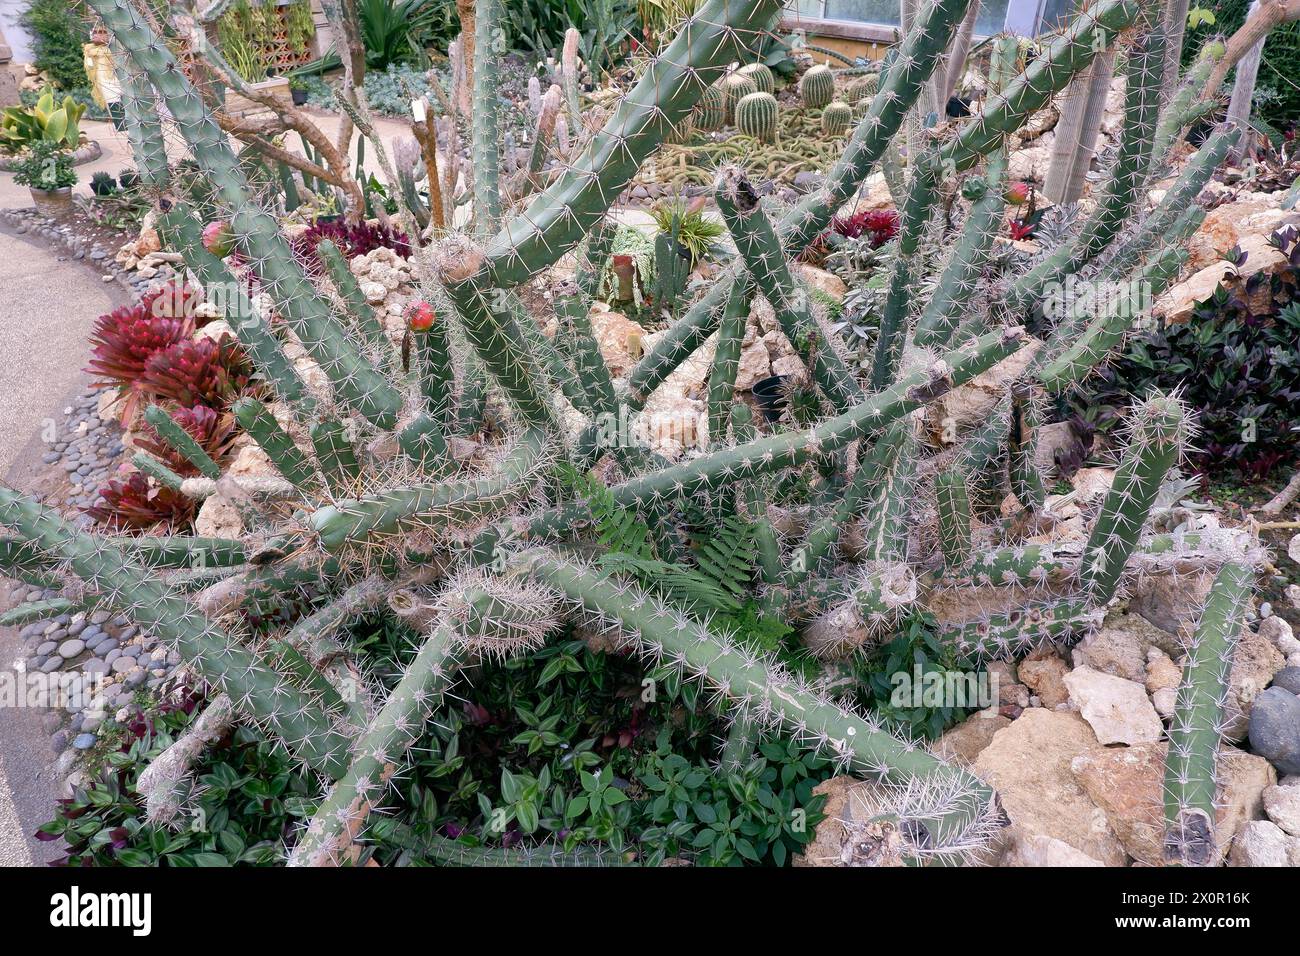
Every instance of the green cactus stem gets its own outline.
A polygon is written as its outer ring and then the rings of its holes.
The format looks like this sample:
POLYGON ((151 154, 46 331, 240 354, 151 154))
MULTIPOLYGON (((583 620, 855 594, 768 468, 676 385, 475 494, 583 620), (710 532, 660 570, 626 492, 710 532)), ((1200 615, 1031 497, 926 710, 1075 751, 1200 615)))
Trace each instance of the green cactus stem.
POLYGON ((89 606, 86 602, 80 602, 64 598, 53 598, 36 601, 26 602, 0 614, 0 627, 20 627, 33 622, 49 620, 63 614, 71 615, 88 610, 89 606))
POLYGON ((1035 461, 1038 430, 1042 423, 1042 401, 1026 383, 1013 384, 1008 445, 1008 473, 1012 492, 1023 507, 1037 511, 1042 508, 1046 497, 1046 489, 1041 472, 1035 461))
POLYGON ((1170 729, 1164 781, 1164 805, 1166 825, 1164 856, 1167 863, 1196 866, 1212 865, 1218 861, 1215 834, 1217 806, 1217 755, 1223 736, 1223 709, 1234 652, 1254 583, 1254 572, 1243 564, 1227 563, 1217 573, 1191 641, 1170 729))
POLYGON ((499 174, 501 164, 499 103, 498 90, 501 72, 500 58, 506 51, 506 40, 501 0, 474 0, 475 60, 473 73, 471 158, 474 165, 474 200, 476 225, 480 232, 487 233, 497 228, 501 220, 502 208, 499 174))
POLYGON ((580 241, 593 224, 602 217, 649 156, 695 106, 704 90, 720 77, 730 62, 753 60, 752 50, 777 8, 777 0, 710 0, 685 22, 663 52, 649 63, 634 87, 624 96, 603 129, 596 133, 581 155, 544 191, 535 196, 527 209, 505 226, 487 248, 487 284, 498 289, 518 285, 550 265, 580 241))
POLYGON ((628 635, 638 650, 703 676, 738 707, 741 716, 764 726, 778 727, 804 745, 826 753, 848 770, 895 782, 959 782, 963 794, 943 814, 916 824, 926 829, 935 847, 947 845, 953 833, 968 827, 972 820, 995 812, 993 791, 971 774, 945 764, 921 748, 901 740, 784 673, 774 663, 710 631, 708 627, 635 586, 607 578, 593 571, 535 550, 520 555, 516 564, 527 574, 560 590, 571 603, 628 635))
POLYGON ((324 266, 343 302, 348 316, 361 333, 363 339, 377 356, 392 358, 392 344, 361 290, 360 285, 338 247, 330 240, 326 239, 316 245, 316 255, 324 266))
POLYGON ((939 525, 940 545, 944 560, 945 570, 949 572, 965 567, 972 557, 971 518, 966 475, 960 467, 949 467, 935 477, 935 491, 939 525))
POLYGON ((59 561, 63 561, 108 604, 125 613, 138 625, 172 644, 201 677, 229 696, 239 709, 266 725, 306 764, 336 779, 345 772, 349 740, 332 727, 317 699, 297 688, 196 610, 188 601, 171 593, 144 568, 108 542, 74 530, 50 510, 8 488, 0 487, 0 521, 59 561))
POLYGON ((779 108, 775 97, 769 93, 755 92, 742 97, 735 105, 735 125, 740 132, 766 143, 776 142, 779 120, 779 108))
POLYGON ((401 406, 401 396, 362 355, 333 320, 327 303, 307 279, 273 217, 248 200, 248 183, 226 135, 207 112, 202 98, 191 84, 169 50, 132 6, 112 0, 92 0, 92 7, 125 50, 134 66, 146 73, 190 147, 193 156, 212 183, 220 202, 231 211, 230 223, 240 248, 299 340, 330 379, 340 401, 380 427, 391 427, 401 406))
POLYGON ((817 323, 811 311, 811 297, 802 285, 796 283, 783 256, 776 234, 761 207, 755 190, 739 167, 727 166, 719 172, 715 193, 719 209, 736 243, 737 248, 754 283, 771 305, 785 335, 810 370, 814 381, 835 410, 846 411, 861 394, 861 390, 829 338, 817 323))
POLYGON ((1103 606, 1114 595, 1125 565, 1137 544, 1139 535, 1165 475, 1178 461, 1186 445, 1189 427, 1186 410, 1176 398, 1155 394, 1130 412, 1130 439, 1085 547, 1080 573, 1081 582, 1095 606, 1103 606))
POLYGON ((406 754, 423 730, 425 721, 442 699, 456 672, 455 643, 448 629, 440 629, 428 638, 357 744, 354 760, 321 804, 289 859, 290 866, 349 863, 349 853, 370 815, 384 797, 398 770, 407 762, 406 754))
POLYGON ((315 470, 289 434, 282 427, 268 408, 259 401, 249 396, 238 400, 232 407, 232 411, 240 425, 267 455, 280 474, 302 492, 315 490, 319 485, 315 470))
POLYGON ((1105 613, 1093 608, 1087 600, 1079 598, 1066 598, 1061 600, 1029 604, 1011 611, 983 616, 973 620, 944 628, 939 635, 939 641, 954 650, 961 662, 974 664, 982 661, 1015 659, 1044 646, 1068 644, 1099 626, 1105 613))
POLYGON ((182 476, 177 473, 162 462, 150 455, 143 452, 139 452, 132 456, 132 463, 135 468, 147 476, 152 478, 162 486, 177 492, 181 491, 184 480, 182 476))
POLYGON ((722 128, 728 120, 727 100, 726 95, 720 86, 716 84, 709 87, 702 93, 694 115, 697 127, 704 132, 711 132, 722 128))
POLYGON ((164 410, 156 405, 150 405, 144 412, 145 420, 171 448, 197 469, 204 476, 214 479, 221 477, 221 468, 204 450, 195 439, 164 410))
POLYGON ((361 474, 361 465, 348 435, 344 422, 336 419, 327 419, 313 425, 310 430, 310 436, 317 460, 331 490, 336 494, 344 494, 361 474))
POLYGON ((749 295, 748 284, 742 281, 735 284, 727 303, 719 330, 714 360, 709 376, 707 411, 709 444, 716 447, 725 444, 735 396, 735 385, 749 314, 749 295))

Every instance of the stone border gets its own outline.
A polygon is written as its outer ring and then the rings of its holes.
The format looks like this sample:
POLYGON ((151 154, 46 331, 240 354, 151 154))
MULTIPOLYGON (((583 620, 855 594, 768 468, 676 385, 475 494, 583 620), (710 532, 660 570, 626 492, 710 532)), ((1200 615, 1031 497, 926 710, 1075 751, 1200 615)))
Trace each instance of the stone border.
MULTIPOLYGON (((99 159, 104 153, 98 141, 90 140, 72 153, 73 166, 78 166, 99 159)), ((17 159, 16 155, 8 157, 0 157, 0 170, 13 172, 13 166, 17 159)))

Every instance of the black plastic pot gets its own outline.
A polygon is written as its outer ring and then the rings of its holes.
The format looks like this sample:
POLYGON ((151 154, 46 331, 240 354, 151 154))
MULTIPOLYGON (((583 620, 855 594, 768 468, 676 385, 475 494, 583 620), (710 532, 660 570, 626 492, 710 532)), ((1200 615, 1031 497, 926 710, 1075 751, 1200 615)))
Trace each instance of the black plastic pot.
POLYGON ((306 89, 295 89, 291 88, 291 93, 292 101, 295 106, 302 106, 307 104, 308 96, 306 89))
POLYGON ((777 375, 760 380, 753 385, 752 392, 766 420, 770 423, 774 423, 779 420, 787 404, 786 383, 789 376, 777 375))

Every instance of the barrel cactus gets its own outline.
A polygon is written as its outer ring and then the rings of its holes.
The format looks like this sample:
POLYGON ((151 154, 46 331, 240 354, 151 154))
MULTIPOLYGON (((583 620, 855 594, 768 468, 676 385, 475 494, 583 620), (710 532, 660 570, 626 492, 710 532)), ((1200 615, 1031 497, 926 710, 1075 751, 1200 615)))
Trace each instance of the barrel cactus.
POLYGON ((804 106, 811 109, 823 108, 835 98, 835 82, 834 75, 830 67, 824 64, 816 64, 808 69, 800 80, 799 91, 804 106))
POLYGON ((725 125, 728 119, 727 100, 722 88, 715 84, 708 87, 701 95, 699 103, 696 108, 695 119, 696 126, 703 132, 710 132, 718 130, 725 125))
POLYGON ((756 92, 747 95, 738 101, 735 108, 735 125, 740 132, 765 142, 772 142, 776 139, 779 121, 779 109, 777 101, 770 93, 756 92))
POLYGON ((735 109, 740 100, 748 95, 759 92, 757 85, 752 78, 736 72, 727 76, 721 81, 720 88, 723 93, 728 121, 734 121, 735 109))
POLYGON ((840 136, 847 132, 853 122, 853 108, 846 103, 838 101, 833 101, 824 108, 821 119, 821 128, 826 135, 836 137, 840 136))
MULTIPOLYGON (((159 198, 160 223, 195 277, 224 316, 261 373, 268 393, 241 399, 232 411, 278 472, 254 490, 209 463, 157 414, 153 416, 200 473, 178 483, 179 495, 230 495, 248 519, 242 539, 92 535, 22 493, 0 487, 0 570, 19 579, 64 582, 63 601, 112 607, 172 646, 236 719, 259 725, 322 779, 321 804, 294 844, 292 864, 365 862, 369 838, 413 813, 392 784, 464 666, 488 666, 571 627, 703 681, 742 732, 780 733, 879 783, 872 819, 888 822, 893 858, 920 863, 954 863, 978 854, 1005 820, 992 787, 850 704, 829 670, 889 638, 910 614, 933 613, 945 649, 971 666, 1081 639, 1133 576, 1181 573, 1191 564, 1225 569, 1202 619, 1167 775, 1172 854, 1199 856, 1211 794, 1214 713, 1234 626, 1255 555, 1226 531, 1160 536, 1145 527, 1156 493, 1190 438, 1189 412, 1168 395, 1141 400, 1117 476, 1082 544, 1037 543, 1024 532, 1055 522, 1034 466, 1035 403, 1104 361, 1126 318, 1071 310, 1031 338, 1015 319, 1043 305, 1051 283, 1069 277, 1166 276, 1154 267, 1178 257, 1198 192, 1239 134, 1217 130, 1150 214, 1133 199, 1147 181, 1163 47, 1136 0, 1097 0, 1023 66, 1013 37, 994 40, 992 91, 980 112, 946 131, 919 134, 869 368, 853 360, 790 262, 829 228, 898 135, 968 10, 968 0, 924 4, 824 183, 784 211, 759 199, 765 188, 732 165, 719 169, 714 194, 737 254, 625 374, 613 374, 588 319, 611 246, 606 214, 643 164, 719 80, 744 132, 770 139, 777 124, 777 101, 728 66, 755 60, 779 0, 707 0, 645 71, 575 158, 513 209, 489 169, 476 167, 472 231, 425 230, 413 255, 424 298, 396 339, 367 305, 340 256, 321 276, 304 271, 164 37, 127 0, 87 0, 114 37, 134 91, 128 105, 133 147, 159 198), (986 280, 1003 207, 1007 140, 1111 43, 1126 43, 1127 103, 1117 156, 1081 232, 1013 276, 986 280), (750 303, 761 295, 807 373, 796 425, 757 425, 734 389, 750 303), (669 376, 710 339, 717 344, 708 384, 707 448, 671 462, 609 423, 635 420, 669 376), (171 181, 157 115, 172 116, 258 290, 256 301, 202 242, 202 224, 171 181), (422 644, 398 680, 387 687, 368 673, 343 624, 361 613, 389 614, 415 627, 422 644), (793 629, 781 654, 812 652, 824 676, 796 673, 719 622, 718 605, 680 592, 687 577, 718 602, 740 595, 793 629), (310 587, 323 599, 310 614, 258 641, 239 631, 234 613, 265 595, 310 587), (983 412, 953 425, 944 399, 989 370, 983 412), (663 560, 633 562, 609 538, 611 527, 660 537, 663 560), (519 293, 531 284, 549 288, 558 332, 550 339, 519 293), (678 547, 723 525, 744 528, 744 549, 678 547), (938 261, 922 242, 939 219, 960 224, 938 261), (197 567, 206 575, 197 594, 177 584, 197 567), (978 178, 959 200, 944 191, 978 178), (551 269, 575 251, 574 268, 551 269)), ((475 162, 500 159, 496 120, 474 111, 475 162)), ((803 78, 816 106, 831 103, 833 78, 820 66, 803 78)), ((491 37, 501 6, 479 4, 480 36, 491 37)), ((474 71, 481 102, 495 102, 493 70, 474 71)))
POLYGON ((754 82, 757 91, 771 94, 775 94, 775 78, 770 68, 761 63, 753 63, 743 66, 737 71, 739 75, 749 78, 754 82))

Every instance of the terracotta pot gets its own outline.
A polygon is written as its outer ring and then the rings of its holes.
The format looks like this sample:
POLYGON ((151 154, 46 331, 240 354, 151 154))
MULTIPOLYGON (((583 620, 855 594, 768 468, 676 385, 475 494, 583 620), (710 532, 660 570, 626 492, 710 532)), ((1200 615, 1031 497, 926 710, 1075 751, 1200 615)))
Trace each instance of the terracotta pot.
POLYGON ((63 219, 70 215, 74 207, 71 187, 64 187, 51 190, 29 188, 36 209, 41 215, 54 219, 63 219))

